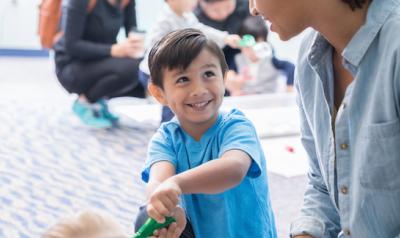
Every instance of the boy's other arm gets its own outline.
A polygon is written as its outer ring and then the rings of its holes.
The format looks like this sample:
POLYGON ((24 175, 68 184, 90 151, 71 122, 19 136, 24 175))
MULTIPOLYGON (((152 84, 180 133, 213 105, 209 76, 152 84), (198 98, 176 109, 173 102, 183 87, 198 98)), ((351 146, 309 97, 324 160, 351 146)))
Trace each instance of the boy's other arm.
POLYGON ((169 179, 173 183, 177 184, 183 194, 193 194, 195 193, 212 194, 220 193, 234 187, 240 183, 246 175, 250 167, 252 161, 248 154, 240 150, 229 150, 222 155, 219 159, 212 160, 197 167, 174 176, 169 179))
POLYGON ((150 171, 150 177, 148 182, 146 185, 146 194, 148 199, 150 196, 157 187, 163 182, 167 179, 175 175, 176 171, 174 165, 171 163, 167 161, 161 161, 152 165, 150 171))

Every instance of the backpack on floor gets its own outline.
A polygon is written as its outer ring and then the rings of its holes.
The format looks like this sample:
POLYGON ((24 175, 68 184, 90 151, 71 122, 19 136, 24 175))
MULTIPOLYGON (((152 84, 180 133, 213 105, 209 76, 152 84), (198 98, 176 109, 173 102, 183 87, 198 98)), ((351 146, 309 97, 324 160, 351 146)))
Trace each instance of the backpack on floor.
MULTIPOLYGON (((42 0, 39 6, 39 18, 38 33, 40 40, 40 42, 43 48, 51 49, 54 43, 62 36, 63 32, 59 29, 61 15, 62 11, 62 0, 42 0)), ((89 0, 87 12, 90 13, 94 8, 96 4, 97 0, 89 0)), ((130 0, 122 0, 121 4, 122 8, 126 7, 129 4, 130 0)))

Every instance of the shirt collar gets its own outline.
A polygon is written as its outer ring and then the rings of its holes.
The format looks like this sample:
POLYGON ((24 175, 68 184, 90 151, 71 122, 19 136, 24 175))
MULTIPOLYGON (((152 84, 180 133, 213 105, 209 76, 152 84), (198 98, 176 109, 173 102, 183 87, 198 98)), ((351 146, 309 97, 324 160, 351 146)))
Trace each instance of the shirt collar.
POLYGON ((352 38, 342 53, 344 59, 354 66, 358 67, 362 59, 375 38, 385 22, 392 12, 396 9, 400 2, 399 0, 375 0, 371 2, 369 7, 365 24, 362 26, 352 38))
MULTIPOLYGON (((357 68, 372 42, 373 41, 386 20, 392 12, 396 10, 400 3, 400 0, 375 0, 371 2, 368 10, 366 22, 356 33, 342 52, 345 62, 351 64, 352 68, 357 68)), ((313 39, 313 43, 309 51, 308 58, 311 65, 316 65, 321 62, 322 58, 325 54, 330 46, 329 42, 320 34, 318 32, 313 39)))

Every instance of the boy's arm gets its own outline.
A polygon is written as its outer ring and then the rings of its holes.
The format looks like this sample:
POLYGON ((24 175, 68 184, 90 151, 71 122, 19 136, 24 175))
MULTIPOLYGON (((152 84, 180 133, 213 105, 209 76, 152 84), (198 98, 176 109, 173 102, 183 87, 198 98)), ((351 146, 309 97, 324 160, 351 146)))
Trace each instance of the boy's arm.
POLYGON ((236 186, 241 182, 246 175, 250 167, 252 161, 248 154, 240 150, 229 150, 222 155, 220 159, 212 160, 202 165, 174 176, 169 179, 177 184, 183 194, 191 194, 195 193, 212 194, 224 192, 224 191, 236 186))
POLYGON ((152 165, 150 171, 150 177, 148 182, 146 185, 146 194, 148 198, 159 185, 167 179, 175 175, 176 171, 174 165, 171 163, 167 161, 161 161, 152 165))
MULTIPOLYGON (((167 174, 160 175, 166 180, 160 184, 160 179, 154 179, 154 182, 149 187, 148 194, 150 194, 149 202, 147 208, 149 216, 154 218, 157 222, 162 223, 165 221, 164 217, 169 216, 178 203, 180 194, 187 194, 198 193, 213 194, 222 192, 235 186, 240 183, 249 170, 252 161, 246 153, 240 150, 229 150, 222 155, 219 159, 212 160, 197 167, 178 174, 171 177, 167 177, 167 174)), ((166 168, 157 167, 154 171, 152 166, 151 174, 155 174, 162 171, 157 168, 164 169, 166 168)))

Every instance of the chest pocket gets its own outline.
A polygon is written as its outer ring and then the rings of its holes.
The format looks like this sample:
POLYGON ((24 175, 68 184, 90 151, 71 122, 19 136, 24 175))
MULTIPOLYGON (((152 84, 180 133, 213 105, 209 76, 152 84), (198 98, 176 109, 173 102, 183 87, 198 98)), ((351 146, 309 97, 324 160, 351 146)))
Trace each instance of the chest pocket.
POLYGON ((363 187, 372 189, 385 190, 400 189, 400 123, 399 119, 394 121, 385 123, 369 125, 361 128, 362 134, 360 134, 360 148, 362 148, 360 152, 360 159, 363 160, 361 164, 360 178, 360 182, 363 187))

